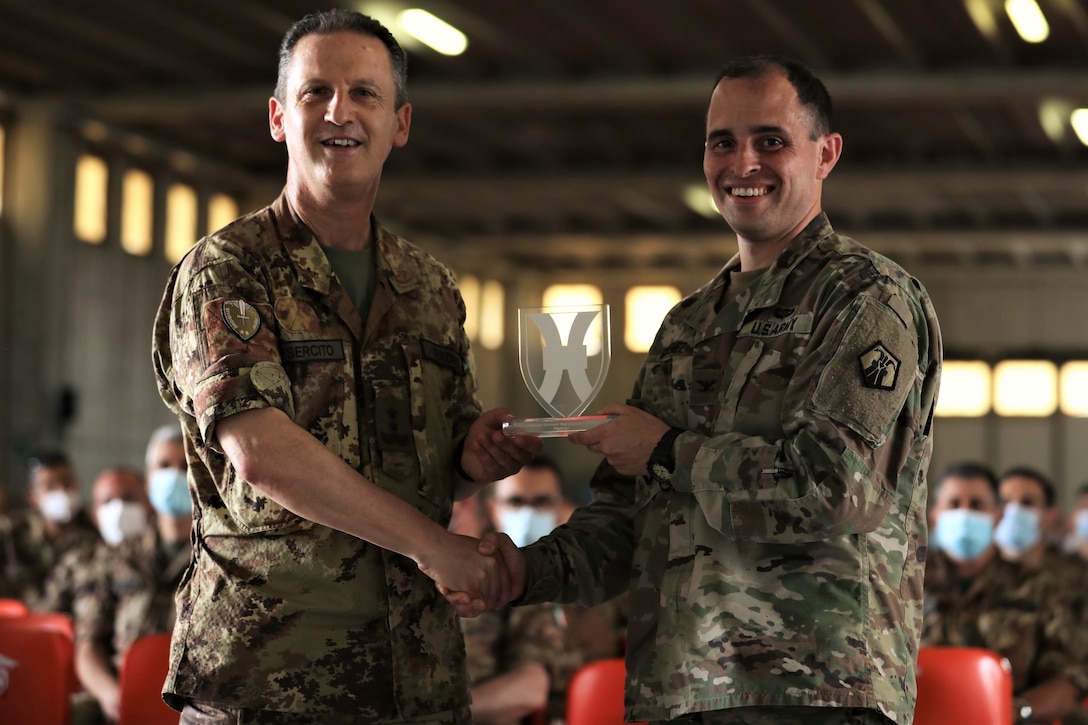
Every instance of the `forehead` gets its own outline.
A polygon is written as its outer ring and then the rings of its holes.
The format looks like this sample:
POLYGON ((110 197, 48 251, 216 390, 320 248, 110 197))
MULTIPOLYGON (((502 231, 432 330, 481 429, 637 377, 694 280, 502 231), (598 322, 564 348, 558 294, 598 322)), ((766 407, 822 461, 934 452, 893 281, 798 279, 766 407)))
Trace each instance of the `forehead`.
POLYGON ((1040 500, 1045 499, 1045 493, 1041 483, 1032 477, 1024 476, 1010 476, 1001 481, 999 487, 1000 494, 1003 499, 1008 498, 1018 498, 1029 497, 1040 500))
POLYGON ((514 475, 499 481, 495 484, 495 492, 498 497, 503 498, 515 495, 531 496, 544 494, 549 495, 557 495, 559 491, 559 485, 555 475, 552 471, 544 469, 523 470, 514 475))
POLYGON ((121 492, 133 490, 143 490, 143 480, 133 472, 109 472, 101 475, 95 481, 93 487, 93 496, 97 499, 115 495, 121 492))
POLYGON ((808 127, 810 120, 810 113, 800 102, 796 91, 782 71, 771 71, 760 77, 728 78, 721 80, 713 91, 708 111, 708 125, 710 129, 725 128, 736 133, 758 126, 786 126, 796 124, 808 127))
POLYGON ((338 78, 365 78, 393 83, 392 61, 388 50, 381 40, 373 36, 350 31, 339 31, 327 34, 312 33, 302 37, 295 45, 291 58, 288 75, 289 81, 295 83, 314 77, 333 79, 338 78))
POLYGON ((949 476, 941 482, 936 495, 936 503, 938 507, 971 500, 983 501, 992 507, 996 507, 993 491, 987 479, 976 477, 972 478, 955 476, 949 476))
POLYGON ((32 484, 38 486, 63 484, 64 485, 74 485, 75 481, 75 474, 70 464, 63 463, 58 465, 46 466, 41 466, 34 470, 32 476, 32 484))

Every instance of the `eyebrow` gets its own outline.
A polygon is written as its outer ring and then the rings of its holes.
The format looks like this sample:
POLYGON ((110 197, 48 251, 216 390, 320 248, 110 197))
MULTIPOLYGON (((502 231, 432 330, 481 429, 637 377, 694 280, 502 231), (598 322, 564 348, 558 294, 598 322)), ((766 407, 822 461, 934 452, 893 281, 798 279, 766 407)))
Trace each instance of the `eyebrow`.
MULTIPOLYGON (((753 135, 766 134, 774 134, 785 135, 785 131, 782 126, 772 125, 760 125, 748 128, 748 132, 753 135)), ((731 138, 735 136, 734 132, 730 129, 716 129, 708 134, 707 141, 715 141, 724 138, 731 138)))

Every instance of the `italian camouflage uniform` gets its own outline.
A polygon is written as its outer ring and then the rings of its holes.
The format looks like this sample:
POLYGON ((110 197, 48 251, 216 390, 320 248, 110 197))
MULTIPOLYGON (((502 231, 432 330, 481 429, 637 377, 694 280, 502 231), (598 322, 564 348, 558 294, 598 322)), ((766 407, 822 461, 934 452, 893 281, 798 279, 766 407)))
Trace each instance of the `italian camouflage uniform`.
POLYGON ((1085 650, 1080 607, 1084 595, 1085 575, 1080 564, 1060 553, 1049 551, 1042 565, 1030 569, 995 555, 981 573, 967 580, 959 578, 944 552, 933 551, 926 566, 924 626, 922 644, 926 646, 970 646, 993 650, 1009 660, 1013 677, 1013 690, 1016 695, 1051 679, 1062 678, 1069 680, 1078 689, 1078 699, 1088 691, 1088 654, 1085 650))
POLYGON ((528 603, 556 598, 593 603, 616 592, 630 579, 626 704, 627 720, 661 720, 746 706, 868 708, 874 717, 909 724, 916 698, 915 663, 921 625, 923 564, 926 550, 926 471, 931 452, 931 425, 939 379, 941 344, 936 316, 923 286, 893 262, 834 232, 822 213, 797 236, 767 270, 733 300, 726 296, 733 259, 714 280, 678 304, 665 319, 635 387, 632 403, 683 431, 675 441, 675 472, 669 482, 624 478, 603 462, 592 482, 594 501, 576 511, 569 523, 527 550, 528 603))
POLYGON ((565 651, 564 632, 557 606, 549 603, 516 608, 509 607, 488 611, 475 618, 460 619, 460 625, 464 636, 469 684, 473 686, 491 679, 524 662, 536 662, 547 670, 550 679, 554 678, 563 661, 565 651))
POLYGON ((115 667, 119 669, 124 654, 138 638, 152 634, 172 631, 176 616, 174 596, 190 561, 192 548, 187 539, 174 546, 167 546, 160 538, 157 528, 152 526, 141 535, 123 540, 114 548, 103 543, 89 565, 87 573, 77 579, 73 608, 76 641, 94 641, 113 654, 115 667))
POLYGON ((190 490, 194 503, 194 563, 178 592, 178 618, 165 694, 179 710, 185 698, 288 714, 290 718, 370 722, 468 711, 463 640, 454 610, 412 560, 299 517, 240 480, 216 442, 215 422, 231 414, 273 405, 371 481, 407 501, 444 527, 450 518, 455 450, 480 412, 464 323, 465 307, 448 269, 374 222, 376 288, 367 320, 360 317, 318 243, 282 194, 271 206, 245 216, 197 244, 172 272, 155 325, 154 356, 161 396, 180 418, 186 437, 190 490))
POLYGON ((101 541, 97 528, 85 510, 76 512, 57 539, 51 539, 46 533, 44 520, 36 510, 28 509, 10 518, 0 516, 0 597, 21 599, 33 609, 46 610, 51 605, 42 599, 45 585, 52 571, 68 551, 93 546, 101 541))
POLYGON ((618 597, 593 607, 586 607, 576 604, 562 604, 559 614, 564 636, 563 654, 558 669, 552 678, 547 709, 548 721, 551 725, 565 721, 568 690, 572 678, 581 667, 595 660, 620 656, 624 651, 627 595, 623 594, 618 597))

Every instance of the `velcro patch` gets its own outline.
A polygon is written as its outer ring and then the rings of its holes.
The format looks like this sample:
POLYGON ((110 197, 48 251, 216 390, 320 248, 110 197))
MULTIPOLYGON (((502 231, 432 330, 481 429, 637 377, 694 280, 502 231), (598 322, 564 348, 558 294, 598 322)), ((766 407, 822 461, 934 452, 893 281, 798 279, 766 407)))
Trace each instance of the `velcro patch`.
POLYGON ((894 390, 897 382, 901 361, 892 354, 882 342, 878 341, 858 357, 863 382, 867 387, 884 390, 894 390))
POLYGON ((222 307, 222 316, 228 327, 243 341, 247 341, 253 337, 261 327, 260 315, 254 307, 244 300, 240 299, 231 299, 223 302, 222 307))
POLYGON ((420 344, 421 355, 424 359, 449 369, 459 376, 463 376, 467 373, 468 365, 464 357, 455 350, 429 341, 421 339, 420 344))

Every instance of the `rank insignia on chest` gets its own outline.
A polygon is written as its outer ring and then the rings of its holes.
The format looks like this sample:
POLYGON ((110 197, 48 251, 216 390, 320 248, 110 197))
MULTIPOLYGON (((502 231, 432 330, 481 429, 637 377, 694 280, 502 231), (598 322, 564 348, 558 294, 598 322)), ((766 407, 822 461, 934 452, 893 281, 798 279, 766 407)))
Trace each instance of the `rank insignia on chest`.
POLYGON ((882 342, 878 341, 858 357, 863 382, 867 387, 884 390, 891 390, 895 389, 901 361, 889 352, 882 342))
POLYGON ((260 315, 254 307, 242 299, 232 299, 224 302, 222 306, 222 316, 228 327, 243 341, 247 341, 254 336, 261 326, 260 315))

